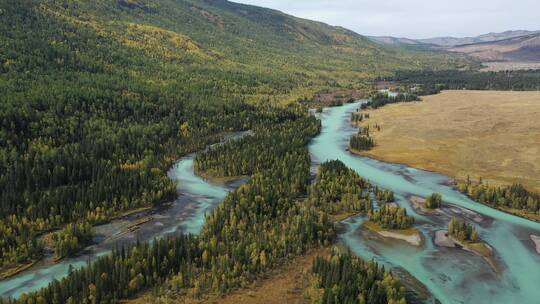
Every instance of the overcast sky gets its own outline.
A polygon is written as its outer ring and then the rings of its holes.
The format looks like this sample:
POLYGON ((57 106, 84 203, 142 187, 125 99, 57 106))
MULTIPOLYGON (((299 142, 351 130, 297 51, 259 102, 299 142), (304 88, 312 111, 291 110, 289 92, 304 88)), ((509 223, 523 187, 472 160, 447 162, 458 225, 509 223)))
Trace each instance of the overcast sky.
POLYGON ((333 25, 340 25, 364 35, 387 35, 414 38, 428 38, 438 36, 474 36, 490 32, 498 32, 517 29, 540 30, 540 0, 232 0, 238 2, 273 8, 300 17, 324 22, 333 25))

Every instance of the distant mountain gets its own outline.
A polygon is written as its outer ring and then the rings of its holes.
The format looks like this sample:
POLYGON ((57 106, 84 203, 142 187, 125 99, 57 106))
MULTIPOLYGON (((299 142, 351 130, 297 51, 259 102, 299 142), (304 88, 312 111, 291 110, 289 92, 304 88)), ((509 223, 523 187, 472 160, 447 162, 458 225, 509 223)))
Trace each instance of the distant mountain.
POLYGON ((394 44, 417 45, 429 46, 448 47, 452 47, 460 45, 478 43, 495 41, 540 33, 539 31, 514 30, 516 31, 507 31, 499 33, 490 33, 481 35, 474 37, 465 37, 461 38, 453 37, 439 37, 424 39, 417 39, 401 38, 386 36, 374 36, 368 37, 373 41, 384 44, 394 44))
POLYGON ((423 43, 418 40, 400 37, 384 36, 368 36, 369 39, 375 42, 383 44, 392 45, 397 45, 401 44, 410 45, 423 45, 426 43, 423 43))
POLYGON ((532 34, 500 40, 487 42, 475 43, 463 45, 459 45, 449 49, 449 50, 466 54, 475 57, 484 61, 511 61, 536 62, 540 61, 540 33, 532 34))

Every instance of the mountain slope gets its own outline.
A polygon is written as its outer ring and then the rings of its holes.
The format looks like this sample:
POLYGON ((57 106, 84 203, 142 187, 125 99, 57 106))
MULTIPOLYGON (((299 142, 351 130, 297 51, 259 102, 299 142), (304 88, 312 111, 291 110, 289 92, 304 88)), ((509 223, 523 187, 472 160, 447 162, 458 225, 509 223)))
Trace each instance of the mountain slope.
POLYGON ((176 74, 173 78, 166 76, 191 67, 189 74, 197 72, 209 76, 209 70, 220 69, 228 73, 235 72, 261 79, 274 75, 289 85, 300 86, 315 79, 319 83, 344 79, 353 79, 388 73, 395 69, 417 69, 428 66, 448 67, 453 60, 452 56, 429 53, 412 53, 397 49, 381 47, 348 30, 289 16, 277 11, 218 0, 214 1, 132 0, 64 1, 16 1, 10 0, 2 4, 4 28, 2 32, 3 48, 9 54, 2 54, 3 68, 15 74, 25 71, 36 70, 51 72, 66 71, 79 72, 91 66, 95 71, 129 72, 131 78, 143 78, 149 75, 163 77, 163 82, 178 82, 176 74), (11 54, 12 47, 21 48, 26 51, 17 54, 11 54), (37 66, 19 66, 24 61, 33 61, 37 66), (25 38, 22 29, 32 34, 25 38), (52 25, 60 30, 55 33, 52 25), (59 63, 50 65, 51 60, 59 63))
POLYGON ((449 47, 467 44, 477 43, 488 42, 507 39, 517 37, 538 33, 538 31, 514 30, 516 31, 508 31, 497 33, 489 33, 473 37, 456 38, 454 37, 441 37, 426 39, 419 39, 418 41, 423 43, 439 45, 440 46, 449 47))
POLYGON ((486 42, 471 44, 457 46, 449 49, 452 51, 463 53, 480 59, 486 61, 518 61, 531 62, 540 61, 540 33, 490 42, 486 42))
POLYGON ((383 44, 396 44, 419 45, 429 46, 452 47, 460 45, 478 43, 496 41, 539 33, 540 31, 514 30, 516 31, 508 31, 497 33, 489 33, 472 37, 464 37, 460 38, 456 37, 439 37, 422 39, 399 38, 387 36, 378 36, 368 37, 372 40, 383 44))

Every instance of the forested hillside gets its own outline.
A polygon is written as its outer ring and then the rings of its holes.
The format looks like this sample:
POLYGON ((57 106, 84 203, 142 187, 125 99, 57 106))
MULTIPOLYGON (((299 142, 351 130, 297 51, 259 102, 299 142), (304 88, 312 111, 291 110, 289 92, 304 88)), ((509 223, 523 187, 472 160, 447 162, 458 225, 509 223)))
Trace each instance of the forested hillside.
POLYGON ((221 1, 125 0, 67 1, 8 0, 0 2, 0 190, 0 269, 4 270, 41 257, 41 245, 38 236, 72 222, 100 223, 131 209, 155 205, 171 199, 175 194, 175 185, 166 177, 166 170, 176 158, 218 140, 223 132, 249 129, 264 123, 271 124, 288 120, 290 115, 270 106, 310 96, 322 88, 345 86, 362 88, 370 77, 391 74, 393 70, 417 70, 425 67, 448 68, 464 63, 453 55, 418 52, 414 53, 378 46, 347 30, 296 18, 275 11, 221 1))

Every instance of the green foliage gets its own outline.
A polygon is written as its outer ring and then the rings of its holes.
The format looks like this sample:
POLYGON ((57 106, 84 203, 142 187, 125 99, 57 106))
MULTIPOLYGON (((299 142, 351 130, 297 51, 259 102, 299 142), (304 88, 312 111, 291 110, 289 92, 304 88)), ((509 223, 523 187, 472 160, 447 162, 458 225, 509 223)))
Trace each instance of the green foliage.
POLYGON ((366 102, 361 104, 361 109, 368 109, 366 108, 376 109, 388 104, 403 102, 419 101, 420 100, 418 96, 414 94, 410 93, 399 93, 395 96, 389 96, 388 93, 382 92, 376 92, 370 95, 370 100, 366 102))
POLYGON ((540 71, 536 70, 520 71, 492 72, 483 72, 460 70, 448 70, 444 71, 398 71, 393 79, 406 84, 420 84, 423 92, 420 95, 429 95, 429 93, 436 93, 442 89, 459 89, 482 90, 535 90, 540 90, 540 71))
POLYGON ((71 255, 87 245, 92 242, 92 225, 88 222, 84 222, 80 223, 73 223, 67 224, 65 228, 58 233, 53 234, 53 238, 56 255, 60 257, 71 255))
POLYGON ((350 144, 350 148, 357 151, 361 151, 368 150, 374 147, 375 145, 373 138, 368 135, 356 134, 352 136, 351 135, 349 146, 350 144))
POLYGON ((382 189, 376 186, 374 190, 374 193, 378 201, 382 203, 387 203, 394 202, 394 194, 392 191, 384 189, 382 189))
POLYGON ((98 302, 115 302, 119 299, 129 297, 144 289, 161 284, 167 280, 172 292, 177 289, 196 289, 195 296, 213 292, 222 293, 246 285, 268 270, 286 259, 302 253, 315 245, 326 244, 333 236, 333 224, 325 213, 315 207, 299 203, 295 200, 305 192, 310 179, 310 160, 306 144, 319 130, 319 122, 309 115, 303 115, 282 123, 256 129, 267 136, 246 138, 216 147, 203 153, 201 158, 209 160, 209 164, 219 164, 209 159, 228 151, 242 150, 246 141, 270 151, 266 157, 245 153, 246 173, 252 174, 249 182, 229 193, 225 200, 207 216, 203 230, 199 237, 180 236, 157 241, 152 244, 138 244, 129 249, 116 250, 111 256, 101 258, 80 270, 75 271, 63 280, 54 282, 41 291, 21 297, 18 303, 26 303, 41 298, 48 302, 66 303, 70 297, 75 303, 90 303, 90 295, 98 302), (286 142, 282 149, 273 149, 276 143, 286 142))
POLYGON ((425 207, 431 209, 435 209, 440 207, 442 203, 442 195, 438 193, 434 193, 425 198, 425 207))
POLYGON ((458 185, 458 189, 470 197, 471 199, 496 208, 510 208, 540 215, 540 196, 537 194, 529 191, 520 184, 514 184, 510 186, 498 187, 488 185, 481 180, 478 182, 472 182, 469 178, 464 182, 460 182, 458 185))
POLYGON ((335 160, 322 163, 318 170, 316 180, 308 189, 308 203, 313 206, 319 208, 327 214, 337 214, 341 212, 353 212, 357 213, 361 211, 366 212, 372 208, 369 196, 370 184, 362 178, 353 170, 347 167, 340 161, 335 160))
POLYGON ((374 304, 405 304, 405 290, 394 276, 383 268, 372 262, 366 262, 348 253, 346 254, 334 254, 329 258, 318 257, 313 263, 310 273, 313 276, 311 288, 318 289, 322 289, 322 295, 318 298, 310 298, 311 302, 316 303, 354 303, 363 304, 367 303, 374 304))
POLYGON ((464 221, 459 220, 453 217, 448 224, 448 233, 453 237, 461 241, 469 241, 474 243, 478 241, 478 235, 474 226, 464 221))
POLYGON ((385 204, 377 210, 371 211, 369 214, 369 220, 374 222, 378 224, 385 229, 407 229, 412 227, 414 223, 414 218, 407 215, 406 209, 400 207, 396 207, 385 204))

